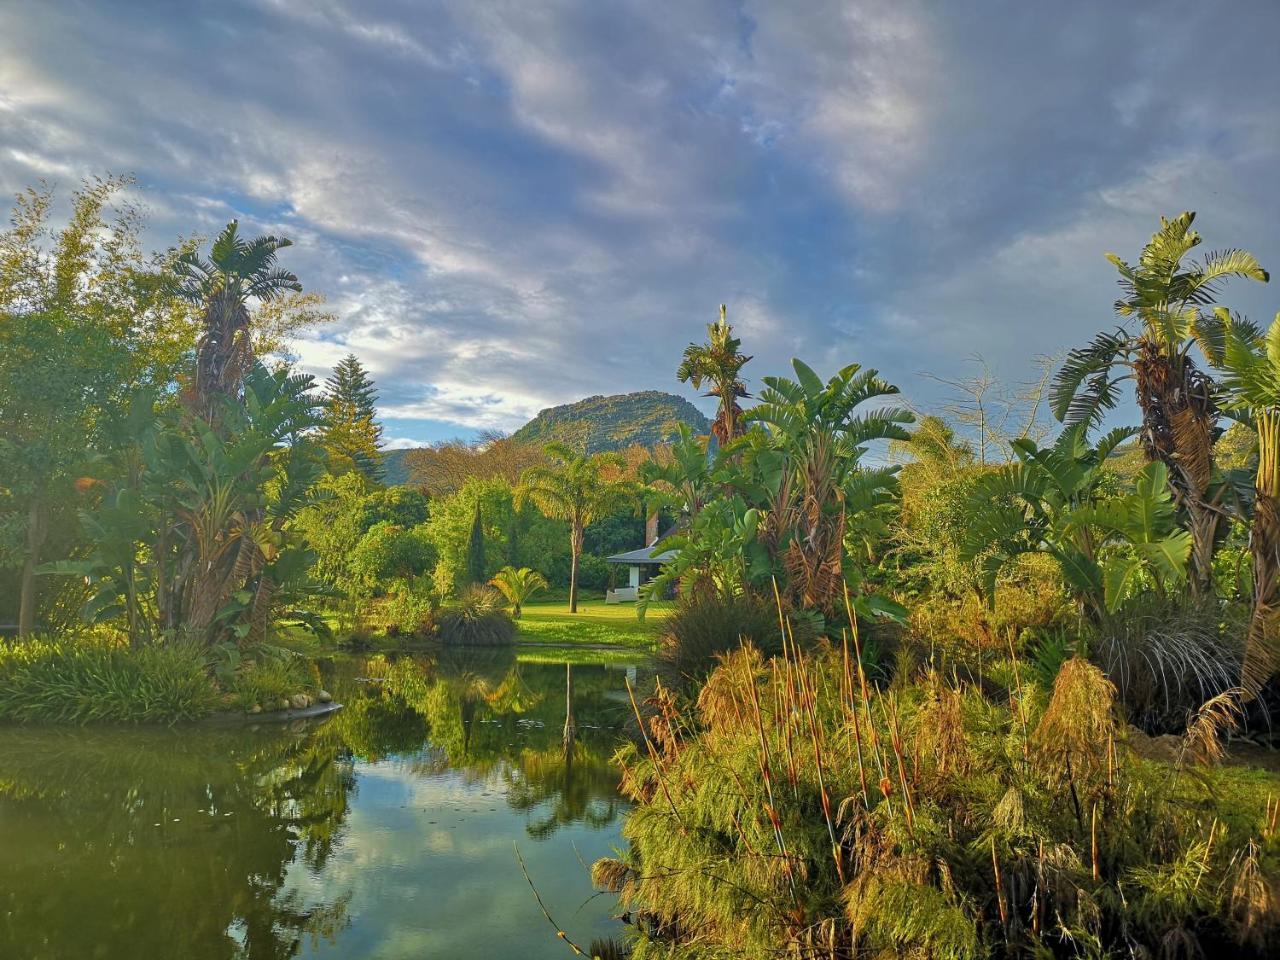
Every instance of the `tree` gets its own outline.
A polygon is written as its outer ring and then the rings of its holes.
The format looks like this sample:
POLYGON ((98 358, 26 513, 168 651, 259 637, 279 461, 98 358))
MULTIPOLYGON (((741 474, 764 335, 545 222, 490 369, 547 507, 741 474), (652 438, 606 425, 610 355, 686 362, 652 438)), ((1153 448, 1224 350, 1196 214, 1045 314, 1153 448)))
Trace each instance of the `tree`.
POLYGON ((517 493, 517 501, 529 500, 548 518, 569 521, 571 561, 569 603, 571 613, 577 613, 577 586, 579 565, 586 526, 611 512, 632 490, 632 485, 617 476, 623 465, 623 459, 615 453, 578 454, 560 442, 553 442, 545 447, 552 465, 531 467, 524 472, 517 493))
POLYGON ((116 201, 128 178, 87 181, 71 198, 71 213, 64 227, 54 233, 48 225, 54 197, 49 189, 29 189, 18 197, 9 228, 0 238, 0 567, 21 567, 17 608, 19 633, 31 633, 37 616, 37 569, 54 543, 70 550, 77 535, 75 510, 92 492, 82 481, 92 455, 123 417, 131 394, 142 386, 167 382, 195 333, 190 311, 169 292, 164 259, 144 259, 139 241, 143 221, 135 208, 116 201))
POLYGON ((1254 324, 1219 307, 1215 318, 1221 326, 1205 338, 1206 354, 1223 373, 1224 405, 1234 413, 1251 419, 1256 430, 1257 460, 1254 484, 1254 501, 1249 543, 1253 564, 1253 605, 1240 684, 1253 695, 1275 672, 1280 661, 1277 616, 1280 609, 1280 313, 1264 335, 1254 324))
POLYGON ((505 566, 489 582, 499 590, 511 605, 513 618, 519 619, 524 605, 537 592, 548 589, 549 584, 543 575, 527 567, 516 568, 511 566, 505 566))
POLYGON ((708 325, 708 338, 705 344, 688 344, 677 372, 679 382, 689 382, 696 389, 701 389, 705 381, 709 386, 706 396, 716 397, 720 403, 717 416, 712 426, 712 433, 722 445, 742 434, 741 409, 736 401, 749 395, 739 373, 752 358, 740 352, 741 341, 733 336, 731 326, 727 320, 727 307, 721 304, 719 321, 708 325))
POLYGON ((321 442, 329 456, 331 473, 355 469, 373 483, 381 483, 384 475, 381 454, 382 428, 376 421, 377 395, 375 385, 355 355, 350 353, 335 367, 333 375, 326 380, 325 419, 321 431, 321 442))
POLYGON ((429 447, 412 450, 405 453, 410 483, 434 498, 456 495, 470 479, 500 478, 512 485, 517 484, 521 473, 530 466, 545 462, 545 454, 540 446, 497 433, 485 432, 474 443, 457 440, 442 442, 429 447))
POLYGON ((252 301, 267 303, 291 292, 301 293, 302 287, 295 275, 276 266, 277 252, 292 245, 289 239, 266 235, 245 241, 238 233, 238 221, 232 220, 214 241, 207 261, 194 249, 179 254, 174 265, 177 292, 203 309, 201 332, 197 343, 195 371, 186 395, 190 412, 214 426, 221 398, 239 399, 244 374, 253 365, 254 353, 249 306, 252 301))
POLYGON ((468 584, 479 584, 485 582, 485 541, 481 503, 477 498, 474 516, 469 537, 466 564, 466 572, 468 584))
POLYGON ((797 606, 831 614, 843 601, 846 582, 846 541, 861 534, 850 521, 871 522, 878 507, 896 495, 895 469, 867 469, 860 465, 868 443, 884 439, 902 441, 910 439, 904 425, 914 422, 914 416, 904 408, 882 407, 856 414, 857 408, 868 401, 900 393, 898 388, 879 378, 877 370, 862 370, 859 364, 849 364, 824 383, 812 369, 798 359, 792 359, 796 379, 766 376, 760 402, 747 413, 746 420, 764 425, 768 432, 767 458, 778 463, 772 505, 763 516, 760 536, 774 560, 785 571, 788 594, 797 606))
POLYGON ((1132 333, 1122 327, 1114 333, 1101 333, 1088 346, 1072 351, 1054 381, 1052 396, 1055 417, 1069 425, 1085 423, 1095 427, 1118 402, 1121 381, 1132 378, 1142 417, 1141 439, 1147 460, 1164 462, 1175 500, 1186 513, 1193 540, 1190 583, 1197 594, 1206 595, 1212 590, 1212 560, 1222 515, 1217 500, 1222 488, 1215 474, 1213 447, 1218 431, 1214 383, 1193 361, 1189 349, 1203 334, 1205 312, 1225 280, 1235 277, 1265 282, 1269 277, 1250 253, 1235 248, 1209 253, 1201 263, 1185 259, 1202 240, 1191 228, 1195 213, 1185 212, 1172 219, 1161 218, 1161 228, 1145 246, 1136 265, 1130 265, 1113 254, 1106 255, 1119 271, 1123 295, 1114 305, 1120 318, 1136 317, 1141 327, 1132 333))

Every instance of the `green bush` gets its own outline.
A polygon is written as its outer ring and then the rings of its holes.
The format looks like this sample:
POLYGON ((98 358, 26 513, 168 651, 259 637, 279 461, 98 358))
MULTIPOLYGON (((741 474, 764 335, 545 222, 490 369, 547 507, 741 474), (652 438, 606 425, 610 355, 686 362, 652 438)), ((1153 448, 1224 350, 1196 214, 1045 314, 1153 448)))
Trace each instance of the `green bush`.
POLYGON ((695 689, 716 668, 719 656, 737 649, 747 640, 767 657, 782 652, 778 615, 774 607, 759 599, 744 596, 727 602, 717 597, 683 600, 664 622, 656 656, 656 669, 664 685, 676 690, 695 689))
POLYGON ((124 643, 109 637, 60 638, 35 638, 0 648, 0 720, 19 722, 85 723, 96 722, 172 722, 205 716, 216 706, 218 694, 206 671, 203 653, 196 647, 177 643, 132 650, 124 643))
POLYGON ((230 684, 230 690, 235 694, 240 706, 247 710, 258 704, 269 710, 275 707, 282 701, 302 692, 313 685, 307 671, 307 663, 302 657, 294 656, 264 657, 243 663, 230 684))
POLYGON ((429 588, 425 578, 420 578, 413 585, 398 588, 389 595, 380 611, 385 624, 386 633, 390 636, 408 636, 418 638, 430 637, 436 630, 436 610, 429 593, 429 588))
POLYGON ((488 586, 475 585, 464 590, 459 599, 444 609, 439 619, 439 633, 441 641, 447 644, 478 646, 493 646, 513 643, 516 631, 515 624, 505 609, 505 600, 499 592, 488 586))

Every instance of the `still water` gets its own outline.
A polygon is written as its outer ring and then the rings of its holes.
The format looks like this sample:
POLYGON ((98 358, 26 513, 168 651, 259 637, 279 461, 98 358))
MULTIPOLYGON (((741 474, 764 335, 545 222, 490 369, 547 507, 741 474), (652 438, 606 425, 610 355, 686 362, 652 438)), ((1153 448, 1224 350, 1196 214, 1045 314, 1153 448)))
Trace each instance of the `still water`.
POLYGON ((625 667, 575 666, 570 673, 576 739, 570 752, 563 747, 567 672, 564 664, 520 663, 511 652, 478 651, 427 658, 351 658, 317 664, 322 680, 346 706, 330 719, 308 723, 166 729, 0 729, 0 959, 265 958, 561 958, 570 955, 540 912, 515 856, 517 846, 552 916, 580 944, 622 932, 609 897, 592 895, 588 865, 617 847, 624 804, 616 792, 617 774, 608 762, 626 718, 625 667))

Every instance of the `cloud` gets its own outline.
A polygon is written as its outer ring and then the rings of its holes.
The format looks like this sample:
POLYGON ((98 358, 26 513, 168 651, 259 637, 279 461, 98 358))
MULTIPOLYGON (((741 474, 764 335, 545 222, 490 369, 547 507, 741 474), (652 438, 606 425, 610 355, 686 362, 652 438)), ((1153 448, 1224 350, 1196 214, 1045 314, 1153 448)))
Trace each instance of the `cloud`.
MULTIPOLYGON (((936 385, 916 373, 964 376, 965 358, 981 352, 1010 381, 1028 376, 1034 353, 1058 353, 1112 322, 1113 278, 1102 251, 1133 255, 1161 215, 1196 207, 1209 245, 1246 245, 1272 266, 1280 257, 1280 192, 1271 176, 1280 157, 1280 126, 1264 97, 1280 80, 1270 41, 1280 26, 1280 7, 1262 2, 1235 6, 1230 17, 1184 1, 1157 12, 1090 1, 1059 10, 1017 6, 986 18, 963 6, 869 0, 792 5, 727 1, 676 5, 375 0, 246 0, 183 12, 150 3, 96 7, 54 1, 9 10, 0 43, 0 188, 11 193, 43 176, 68 187, 84 175, 134 171, 158 248, 190 232, 210 234, 232 216, 295 239, 287 261, 309 287, 326 293, 340 321, 293 344, 302 367, 322 378, 345 353, 356 352, 377 378, 389 434, 401 439, 514 428, 542 407, 592 394, 651 388, 682 390, 672 376, 681 351, 726 302, 754 360, 746 372, 756 380, 798 354, 828 370, 854 359, 878 368, 923 406, 938 399, 936 385), (1207 60, 1231 69, 1187 69, 1207 60)), ((1257 314, 1268 307, 1266 290, 1241 290, 1239 304, 1257 314)))

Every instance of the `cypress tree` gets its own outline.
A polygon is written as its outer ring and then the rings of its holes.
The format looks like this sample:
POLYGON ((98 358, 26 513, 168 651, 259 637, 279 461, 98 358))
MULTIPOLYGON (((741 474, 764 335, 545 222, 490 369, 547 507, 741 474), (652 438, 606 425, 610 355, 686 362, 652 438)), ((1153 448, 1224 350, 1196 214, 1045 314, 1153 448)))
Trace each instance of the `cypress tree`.
POLYGON ((382 483, 383 467, 381 454, 382 428, 376 421, 376 405, 378 397, 374 383, 356 356, 350 353, 335 367, 333 375, 326 380, 326 421, 321 432, 321 440, 328 453, 335 473, 354 468, 372 482, 382 483))
POLYGON ((483 584, 486 580, 485 545, 480 501, 477 499, 475 512, 468 547, 466 570, 468 584, 483 584))

